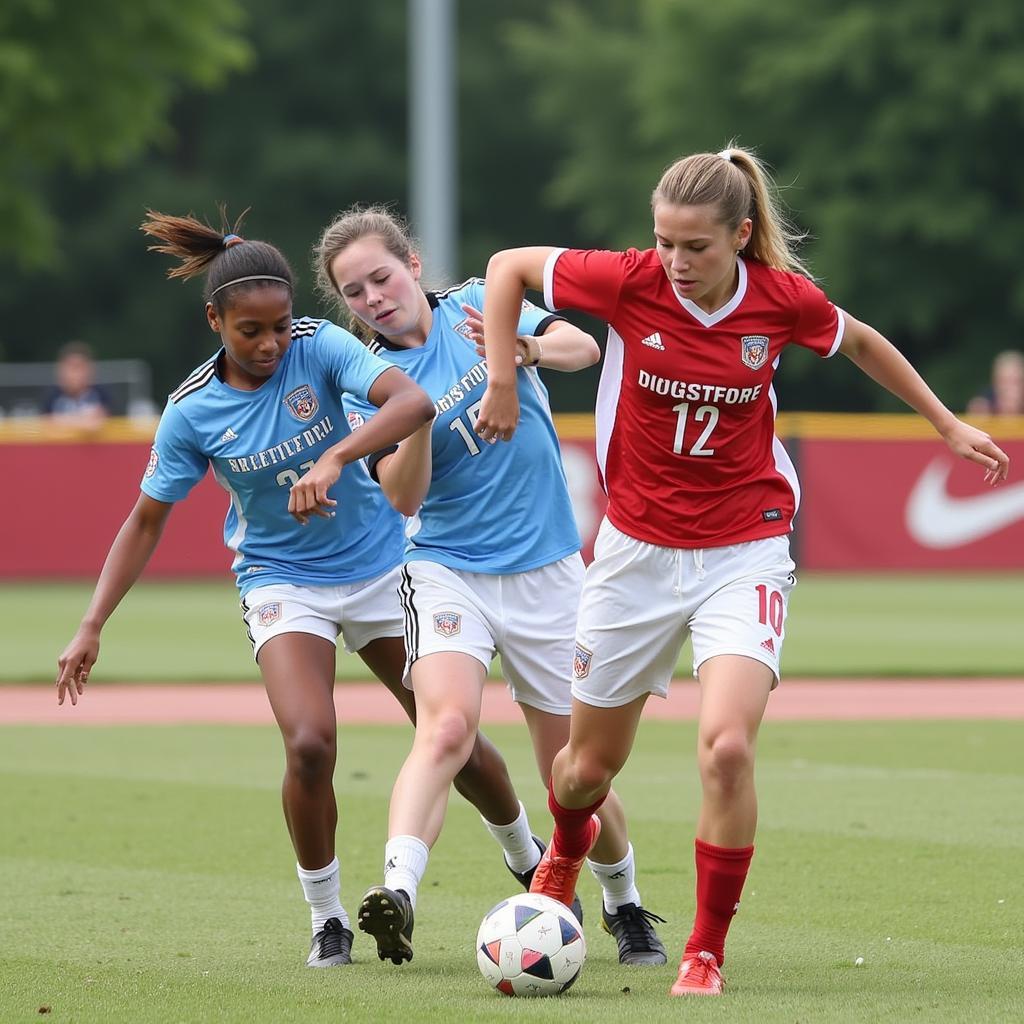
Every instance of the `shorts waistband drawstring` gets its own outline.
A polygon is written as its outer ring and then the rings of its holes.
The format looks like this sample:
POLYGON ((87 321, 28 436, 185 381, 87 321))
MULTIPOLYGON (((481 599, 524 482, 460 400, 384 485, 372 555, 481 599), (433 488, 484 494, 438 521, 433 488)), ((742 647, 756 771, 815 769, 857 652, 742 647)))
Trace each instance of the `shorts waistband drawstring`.
POLYGON ((693 549, 693 559, 698 581, 703 581, 706 575, 703 560, 703 549, 693 549))

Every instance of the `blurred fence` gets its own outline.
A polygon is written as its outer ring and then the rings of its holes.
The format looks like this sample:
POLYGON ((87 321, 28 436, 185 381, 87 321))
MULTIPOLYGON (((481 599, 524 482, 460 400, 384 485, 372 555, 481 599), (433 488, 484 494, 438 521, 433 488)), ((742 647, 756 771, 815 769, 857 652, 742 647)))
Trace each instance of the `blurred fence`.
MULTIPOLYGON (((101 386, 111 405, 110 413, 136 418, 152 417, 157 410, 152 397, 151 369, 146 361, 135 359, 119 360, 97 360, 94 364, 94 384, 101 386)), ((35 417, 43 412, 46 400, 56 381, 56 364, 51 361, 30 363, 0 363, 0 421, 5 417, 35 417)))
MULTIPOLYGON (((996 489, 985 488, 980 468, 952 456, 926 423, 915 416, 791 414, 779 416, 778 431, 798 468, 803 493, 794 540, 799 566, 809 570, 1023 570, 1024 558, 1024 418, 971 419, 989 432, 1012 456, 1011 481, 996 489)), ((41 421, 19 420, 0 423, 0 480, 4 480, 0 510, 0 579, 95 577, 117 529, 136 500, 155 423, 113 419, 87 443, 70 430, 41 421)), ((227 574, 231 559, 221 540, 228 497, 209 474, 171 516, 163 539, 146 573, 153 577, 193 577, 227 574)), ((556 416, 573 501, 588 557, 604 508, 594 454, 592 417, 586 416, 556 416)))

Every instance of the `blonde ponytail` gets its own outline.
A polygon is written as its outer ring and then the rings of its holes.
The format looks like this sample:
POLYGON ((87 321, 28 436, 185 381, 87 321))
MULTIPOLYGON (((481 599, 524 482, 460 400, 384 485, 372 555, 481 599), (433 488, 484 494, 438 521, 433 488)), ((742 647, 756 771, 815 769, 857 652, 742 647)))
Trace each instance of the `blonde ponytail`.
POLYGON ((652 208, 660 203, 685 206, 712 205, 717 207, 721 221, 734 231, 747 216, 752 220, 752 234, 743 254, 773 269, 788 270, 812 278, 810 271, 797 254, 797 247, 807 236, 791 226, 783 213, 777 187, 761 161, 749 150, 731 144, 720 152, 696 154, 678 160, 665 171, 652 194, 652 208))

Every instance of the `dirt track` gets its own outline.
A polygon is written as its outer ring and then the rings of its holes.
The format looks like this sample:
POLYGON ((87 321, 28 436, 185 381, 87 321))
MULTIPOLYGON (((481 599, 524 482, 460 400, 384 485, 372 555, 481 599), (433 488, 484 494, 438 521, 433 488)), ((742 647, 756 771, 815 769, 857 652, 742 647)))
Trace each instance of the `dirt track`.
MULTIPOLYGON (((90 684, 76 706, 57 706, 54 688, 46 686, 0 686, 0 724, 175 724, 180 723, 273 724, 273 717, 262 686, 248 684, 130 685, 90 684)), ((943 718, 1024 719, 1024 680, 954 680, 786 681, 770 698, 766 717, 771 720, 833 720, 943 718)), ((404 719, 397 704, 380 683, 338 684, 334 699, 340 722, 353 724, 398 723, 404 719)), ((685 720, 695 718, 699 691, 693 681, 676 681, 667 700, 650 699, 644 715, 650 719, 685 720)), ((522 717, 501 683, 486 686, 482 717, 484 723, 520 722, 522 717)))

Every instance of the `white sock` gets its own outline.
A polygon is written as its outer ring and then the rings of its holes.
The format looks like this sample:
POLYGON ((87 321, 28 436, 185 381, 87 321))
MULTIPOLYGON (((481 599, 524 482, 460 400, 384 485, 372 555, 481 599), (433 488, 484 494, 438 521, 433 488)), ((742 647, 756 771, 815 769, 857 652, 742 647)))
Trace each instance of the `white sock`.
POLYGON ((297 864, 297 873, 307 901, 311 908, 312 928, 314 934, 322 929, 326 920, 332 917, 338 918, 344 927, 349 928, 349 918, 340 901, 340 866, 336 857, 330 864, 320 869, 308 870, 297 864))
POLYGON ((632 903, 638 907, 642 906, 639 892, 635 884, 635 863, 633 847, 629 844, 626 855, 621 861, 613 864, 601 864, 589 859, 587 862, 594 876, 602 887, 604 906, 609 913, 616 913, 618 908, 628 903, 632 903))
POLYGON ((503 849, 506 863, 514 871, 522 873, 536 866, 541 856, 540 851, 533 838, 525 808, 520 801, 520 813, 514 821, 506 825, 496 825, 481 816, 481 819, 492 836, 503 849))
POLYGON ((401 889, 407 894, 414 909, 415 908, 419 883, 425 872, 429 855, 429 848, 420 838, 408 835, 401 835, 390 838, 386 843, 385 852, 384 886, 393 890, 401 889))

